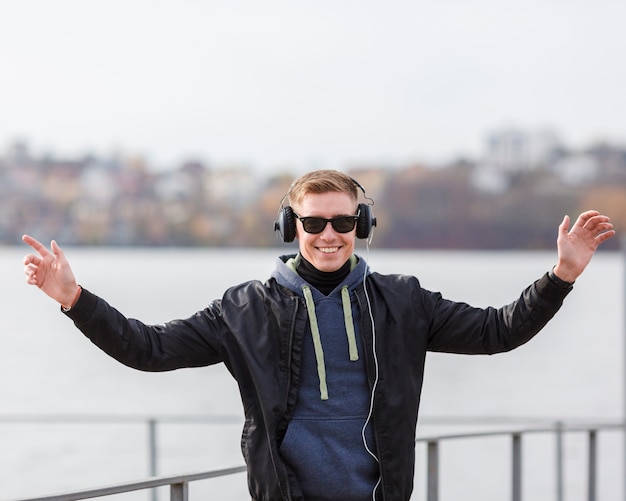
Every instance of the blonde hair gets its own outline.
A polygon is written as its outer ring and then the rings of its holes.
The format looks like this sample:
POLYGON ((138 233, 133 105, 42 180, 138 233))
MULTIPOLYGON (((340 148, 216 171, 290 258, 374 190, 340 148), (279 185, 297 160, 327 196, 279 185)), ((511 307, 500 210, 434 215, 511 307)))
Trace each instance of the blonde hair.
POLYGON ((332 192, 347 193, 353 198, 355 202, 358 201, 358 194, 357 185, 351 177, 341 172, 334 170, 316 170, 308 173, 295 180, 291 186, 287 195, 287 201, 290 206, 299 205, 305 195, 312 193, 317 194, 332 192))

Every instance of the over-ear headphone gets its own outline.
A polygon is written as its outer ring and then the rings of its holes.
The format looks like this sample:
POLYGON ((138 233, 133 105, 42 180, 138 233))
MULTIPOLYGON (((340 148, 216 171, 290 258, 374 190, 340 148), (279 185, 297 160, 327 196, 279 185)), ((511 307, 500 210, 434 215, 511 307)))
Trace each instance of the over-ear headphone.
MULTIPOLYGON (((354 183, 363 193, 366 199, 371 202, 368 204, 362 203, 358 204, 358 219, 356 225, 356 237, 362 239, 368 238, 372 229, 377 223, 376 219, 373 215, 371 207, 374 203, 372 199, 368 197, 364 188, 355 180, 351 178, 354 183)), ((296 234, 296 219, 293 209, 289 206, 283 206, 283 202, 288 194, 283 197, 277 219, 274 223, 274 230, 279 232, 283 241, 287 243, 294 241, 296 234)))

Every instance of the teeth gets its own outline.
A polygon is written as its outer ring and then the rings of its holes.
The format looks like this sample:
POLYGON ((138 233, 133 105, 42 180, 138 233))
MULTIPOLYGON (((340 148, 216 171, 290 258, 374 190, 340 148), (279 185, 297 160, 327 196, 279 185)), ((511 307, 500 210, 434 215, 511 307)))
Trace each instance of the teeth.
POLYGON ((337 252, 339 248, 337 247, 330 247, 326 248, 319 248, 320 251, 324 253, 330 253, 337 252))

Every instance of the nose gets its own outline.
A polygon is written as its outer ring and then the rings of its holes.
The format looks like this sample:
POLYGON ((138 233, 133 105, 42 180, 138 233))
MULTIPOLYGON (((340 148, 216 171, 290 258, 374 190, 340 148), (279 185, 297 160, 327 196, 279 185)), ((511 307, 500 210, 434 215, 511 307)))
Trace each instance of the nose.
POLYGON ((328 221, 320 234, 320 237, 324 239, 333 238, 334 238, 336 232, 335 231, 330 221, 328 221))

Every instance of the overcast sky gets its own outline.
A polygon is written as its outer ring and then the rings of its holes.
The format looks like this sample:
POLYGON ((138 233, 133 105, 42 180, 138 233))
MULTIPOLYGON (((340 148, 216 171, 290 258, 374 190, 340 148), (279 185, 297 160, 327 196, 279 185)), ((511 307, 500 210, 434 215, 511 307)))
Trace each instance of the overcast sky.
POLYGON ((194 157, 214 165, 237 162, 263 169, 282 168, 342 167, 357 162, 441 161, 461 155, 474 156, 481 151, 487 132, 509 124, 530 129, 553 128, 569 146, 577 147, 602 138, 626 144, 626 2, 622 0, 418 0, 410 1, 378 0, 0 0, 0 150, 17 138, 26 138, 35 151, 59 154, 109 153, 113 150, 142 155, 162 168, 194 157))

